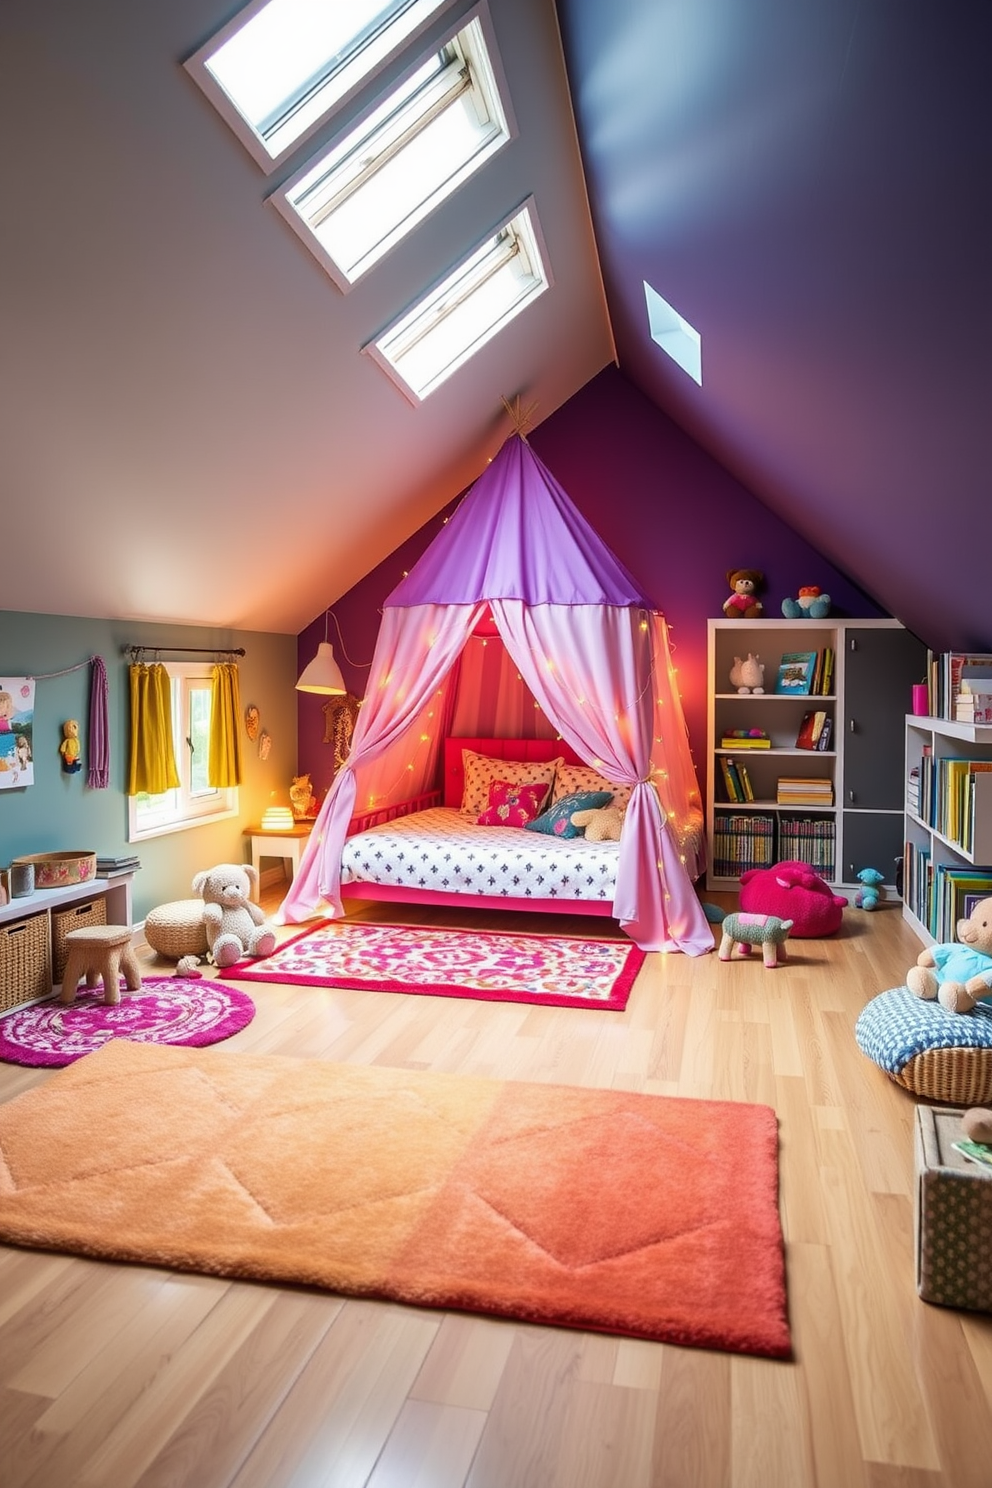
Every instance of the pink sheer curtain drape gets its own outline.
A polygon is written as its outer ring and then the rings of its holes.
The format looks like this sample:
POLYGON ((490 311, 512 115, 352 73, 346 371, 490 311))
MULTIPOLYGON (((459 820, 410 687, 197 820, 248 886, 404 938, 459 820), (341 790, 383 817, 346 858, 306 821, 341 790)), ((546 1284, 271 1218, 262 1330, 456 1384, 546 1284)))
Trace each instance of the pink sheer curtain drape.
POLYGON ((275 918, 278 923, 297 923, 310 918, 322 907, 336 917, 343 913, 340 897, 340 857, 352 814, 376 804, 391 804, 419 794, 430 784, 435 753, 417 743, 431 743, 436 752, 441 723, 430 715, 443 705, 444 683, 485 605, 451 606, 427 604, 403 609, 385 608, 367 691, 356 724, 350 756, 329 790, 303 853, 299 870, 275 918))
MULTIPOLYGON (((682 742, 691 767, 680 704, 669 665, 665 633, 650 612, 630 607, 581 605, 527 605, 517 600, 492 600, 492 613, 510 654, 538 702, 569 744, 609 779, 634 786, 622 832, 614 914, 641 949, 702 954, 713 949, 713 935, 689 877, 667 814, 649 783, 657 779, 652 759, 656 748, 677 760, 682 742), (667 709, 672 737, 657 739, 654 722, 667 709)), ((663 777, 658 783, 671 798, 671 782, 663 777)))

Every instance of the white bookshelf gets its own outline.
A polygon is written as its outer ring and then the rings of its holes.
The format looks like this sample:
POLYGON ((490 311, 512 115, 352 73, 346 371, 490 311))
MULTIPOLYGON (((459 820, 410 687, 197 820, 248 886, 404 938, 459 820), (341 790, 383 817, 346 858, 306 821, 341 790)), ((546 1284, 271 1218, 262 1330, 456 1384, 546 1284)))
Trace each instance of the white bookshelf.
POLYGON ((930 803, 920 801, 917 789, 925 755, 935 762, 942 760, 975 760, 992 763, 992 727, 978 727, 954 721, 909 715, 905 720, 905 769, 906 789, 905 826, 906 853, 903 916, 926 945, 936 940, 926 920, 924 900, 926 863, 934 870, 947 866, 965 873, 971 868, 992 872, 992 771, 975 774, 967 820, 961 818, 961 830, 955 835, 937 825, 936 812, 930 803))
MULTIPOLYGON (((814 868, 839 887, 857 888, 856 872, 862 867, 875 866, 894 884, 896 859, 903 840, 903 793, 899 774, 901 730, 913 683, 924 676, 926 649, 895 620, 839 619, 831 616, 818 621, 760 618, 755 620, 711 619, 708 624, 707 827, 710 852, 709 889, 734 891, 740 878, 713 871, 717 826, 728 814, 772 819, 776 844, 783 819, 800 817, 833 824, 834 872, 814 868), (826 646, 834 650, 834 680, 829 695, 774 692, 779 663, 783 653, 820 651, 826 646), (778 802, 778 779, 788 775, 828 781, 833 789, 831 805, 786 805, 778 802), (822 709, 832 721, 831 748, 823 751, 796 748, 796 740, 805 711, 822 709), (720 760, 727 755, 745 763, 756 799, 743 804, 727 802, 720 760), (728 679, 735 657, 745 658, 754 652, 765 666, 764 693, 737 693, 728 679), (770 749, 725 748, 721 741, 736 729, 761 728, 771 737, 770 749)), ((771 861, 790 855, 776 852, 771 861)))

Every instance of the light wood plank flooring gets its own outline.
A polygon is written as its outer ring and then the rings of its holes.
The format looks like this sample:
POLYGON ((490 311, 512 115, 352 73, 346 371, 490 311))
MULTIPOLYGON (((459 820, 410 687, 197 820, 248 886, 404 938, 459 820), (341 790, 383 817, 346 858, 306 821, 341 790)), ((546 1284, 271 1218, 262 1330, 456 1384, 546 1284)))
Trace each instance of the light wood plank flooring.
MULTIPOLYGON (((989 1488, 992 1483, 992 1318, 928 1306, 915 1295, 913 1247, 913 1098, 885 1078, 857 1049, 852 1033, 858 1011, 874 993, 901 982, 920 948, 893 905, 869 915, 852 909, 834 940, 792 942, 785 966, 650 955, 623 1014, 252 984, 258 1015, 227 1047, 370 1064, 771 1103, 781 1120, 781 1195, 795 1361, 782 1363, 165 1272, 0 1247, 0 1482, 7 1488, 584 1488, 989 1488)), ((495 915, 488 922, 462 912, 449 923, 619 933, 606 922, 495 915)), ((0 1100, 50 1077, 0 1064, 0 1100)))

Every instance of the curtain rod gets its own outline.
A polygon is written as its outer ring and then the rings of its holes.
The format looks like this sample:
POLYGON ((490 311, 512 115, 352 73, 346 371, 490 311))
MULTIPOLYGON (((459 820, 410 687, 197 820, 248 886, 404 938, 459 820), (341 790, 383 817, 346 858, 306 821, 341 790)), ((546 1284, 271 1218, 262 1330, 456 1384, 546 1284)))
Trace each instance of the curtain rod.
POLYGON ((245 657, 246 653, 245 648, 232 648, 218 647, 198 648, 177 646, 123 645, 120 653, 124 655, 130 654, 133 660, 136 656, 150 653, 159 654, 163 652, 202 655, 217 655, 245 657))

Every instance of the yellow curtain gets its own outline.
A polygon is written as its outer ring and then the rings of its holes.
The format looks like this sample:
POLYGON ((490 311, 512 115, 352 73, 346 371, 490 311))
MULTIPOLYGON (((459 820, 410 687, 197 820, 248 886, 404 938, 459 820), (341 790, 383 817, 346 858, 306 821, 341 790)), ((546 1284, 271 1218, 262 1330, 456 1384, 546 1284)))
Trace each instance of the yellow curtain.
POLYGON ((240 785, 242 778, 240 727, 241 715, 238 666, 235 662, 217 663, 212 670, 211 720, 208 769, 208 783, 215 788, 226 788, 240 785))
POLYGON ((156 796, 180 785, 173 749, 171 683, 165 666, 160 663, 132 665, 129 669, 130 680, 131 735, 127 794, 134 795, 145 792, 156 796))

